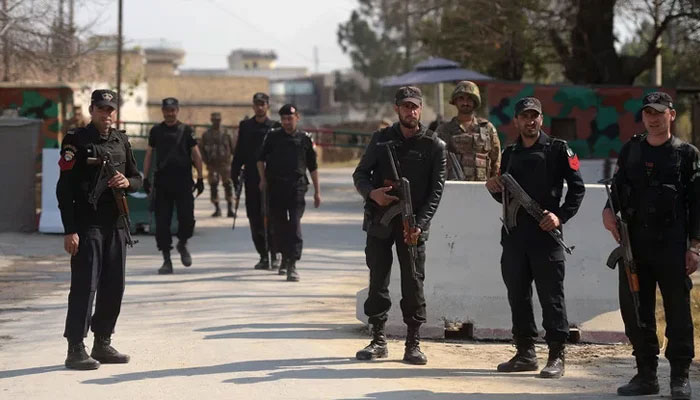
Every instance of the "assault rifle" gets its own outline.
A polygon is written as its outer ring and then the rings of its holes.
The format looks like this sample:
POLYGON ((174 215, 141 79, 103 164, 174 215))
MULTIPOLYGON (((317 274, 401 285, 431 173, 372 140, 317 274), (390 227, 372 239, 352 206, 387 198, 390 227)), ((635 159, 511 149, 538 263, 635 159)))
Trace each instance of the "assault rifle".
POLYGON ((244 182, 244 169, 241 169, 239 173, 238 180, 238 185, 234 189, 234 193, 235 197, 233 221, 232 229, 236 230, 235 229, 236 221, 237 217, 237 213, 239 206, 242 190, 244 182))
MULTIPOLYGON (((88 151, 87 165, 99 165, 99 171, 97 175, 92 189, 88 195, 88 201, 93 207, 97 211, 99 199, 104 192, 108 187, 109 180, 117 174, 116 168, 123 163, 114 163, 110 153, 106 152, 101 155, 94 154, 94 150, 90 149, 88 151)), ((116 188, 111 188, 117 207, 119 215, 118 219, 125 231, 127 244, 132 248, 138 241, 133 239, 131 235, 131 227, 128 204, 124 189, 116 188)))
POLYGON ((405 236, 409 238, 409 242, 407 244, 409 255, 411 271, 413 279, 416 279, 416 262, 418 258, 417 245, 417 240, 412 239, 412 234, 416 228, 416 222, 412 202, 410 186, 410 181, 401 175, 400 170, 400 166, 396 152, 397 141, 378 142, 376 146, 383 146, 386 148, 392 170, 393 180, 385 181, 385 185, 390 186, 399 190, 399 203, 386 211, 381 220, 381 224, 388 225, 393 217, 400 213, 402 218, 403 230, 405 236))
MULTIPOLYGON (((504 185, 504 190, 502 194, 504 215, 502 221, 507 232, 517 225, 517 213, 522 206, 528 214, 534 218, 537 222, 541 221, 545 214, 541 206, 529 196, 514 178, 508 172, 500 176, 500 182, 504 185)), ((549 235, 565 250, 567 254, 571 254, 575 246, 567 246, 563 239, 562 231, 558 228, 548 231, 549 235)))
POLYGON ((461 164, 456 154, 452 152, 448 151, 447 153, 448 157, 448 160, 457 180, 463 181, 467 180, 465 175, 461 164))
POLYGON ((605 185, 607 195, 611 210, 615 216, 620 237, 620 245, 611 252, 605 265, 614 270, 619 263, 624 270, 627 278, 630 293, 632 298, 637 323, 640 328, 647 326, 642 321, 640 317, 640 299, 639 295, 640 289, 637 268, 632 252, 628 225, 622 218, 618 216, 614 206, 610 185, 614 183, 613 179, 609 178, 598 182, 605 185))

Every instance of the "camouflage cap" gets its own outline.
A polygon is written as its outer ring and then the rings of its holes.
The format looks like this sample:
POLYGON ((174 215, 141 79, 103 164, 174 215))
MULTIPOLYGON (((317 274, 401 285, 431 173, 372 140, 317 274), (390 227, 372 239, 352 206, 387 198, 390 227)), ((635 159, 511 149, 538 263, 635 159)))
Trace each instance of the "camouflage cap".
POLYGON ((418 87, 412 86, 403 86, 398 89, 395 95, 395 104, 399 105, 405 102, 410 102, 418 106, 422 106, 422 91, 418 87))
POLYGON ((649 107, 655 109, 656 111, 663 112, 667 109, 674 109, 672 97, 668 94, 664 92, 651 92, 644 97, 642 101, 642 109, 649 107))
POLYGON ((476 108, 480 107, 481 101, 480 92, 478 86, 474 82, 468 81, 460 81, 456 86, 451 96, 450 104, 454 104, 455 98, 463 94, 471 96, 474 100, 476 104, 476 108))
POLYGON ((536 111, 540 114, 542 114, 542 109, 541 102, 537 98, 533 97, 524 97, 519 100, 515 105, 515 117, 525 111, 531 110, 536 111))
POLYGON ((91 95, 91 104, 98 107, 103 106, 108 106, 117 109, 118 107, 118 96, 114 91, 110 90, 102 89, 94 90, 91 95))

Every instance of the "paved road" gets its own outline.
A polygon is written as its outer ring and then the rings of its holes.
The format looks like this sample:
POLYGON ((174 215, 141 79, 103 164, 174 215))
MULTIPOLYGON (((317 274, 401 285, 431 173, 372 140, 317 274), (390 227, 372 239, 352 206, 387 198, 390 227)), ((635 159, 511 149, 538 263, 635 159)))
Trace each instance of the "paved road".
MULTIPOLYGON (((204 197, 196 201, 197 233, 190 243, 195 266, 185 269, 177 263, 174 276, 160 276, 155 273, 160 264, 153 237, 139 236, 140 243, 130 252, 125 300, 113 343, 133 357, 128 365, 104 365, 96 371, 79 372, 64 369, 66 342, 61 336, 66 311, 68 258, 60 254, 61 236, 0 234, 0 399, 43 399, 102 398, 125 399, 462 399, 499 400, 532 399, 612 399, 615 386, 632 374, 630 357, 615 347, 574 348, 566 378, 559 381, 544 381, 529 373, 503 376, 493 372, 494 364, 510 356, 512 349, 508 344, 427 342, 423 346, 430 359, 428 366, 418 367, 399 363, 404 345, 400 339, 390 341, 390 359, 364 364, 354 360, 354 353, 369 341, 361 325, 355 318, 355 293, 366 285, 367 273, 364 262, 360 199, 351 186, 349 168, 322 172, 323 208, 308 210, 304 218, 305 248, 299 267, 301 283, 289 283, 275 274, 251 269, 257 258, 250 241, 246 218, 240 218, 235 232, 230 230, 230 219, 210 219, 211 206, 204 197)), ((542 363, 545 349, 539 349, 542 363)))

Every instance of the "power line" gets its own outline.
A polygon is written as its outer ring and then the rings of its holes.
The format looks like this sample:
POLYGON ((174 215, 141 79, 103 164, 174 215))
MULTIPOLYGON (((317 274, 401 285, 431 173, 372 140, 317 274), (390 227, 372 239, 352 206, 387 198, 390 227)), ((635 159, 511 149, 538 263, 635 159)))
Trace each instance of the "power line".
POLYGON ((292 49, 292 47, 288 44, 283 42, 276 37, 267 32, 259 26, 252 23, 247 19, 241 17, 226 7, 215 0, 208 0, 212 5, 216 6, 220 10, 233 17, 243 23, 254 29, 255 32, 261 33, 274 41, 283 48, 291 50, 294 53, 308 62, 313 62, 313 59, 307 55, 292 49))

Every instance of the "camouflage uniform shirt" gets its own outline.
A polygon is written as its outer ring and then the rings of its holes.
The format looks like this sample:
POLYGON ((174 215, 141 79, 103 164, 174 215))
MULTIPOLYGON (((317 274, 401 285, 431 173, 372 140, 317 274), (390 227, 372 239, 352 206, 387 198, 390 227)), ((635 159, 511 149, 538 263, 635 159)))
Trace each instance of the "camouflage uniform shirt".
MULTIPOLYGON (((496 129, 489 121, 483 118, 475 117, 476 122, 465 128, 455 116, 452 120, 439 126, 436 132, 447 145, 447 151, 455 154, 462 167, 466 180, 473 181, 486 181, 491 177, 496 176, 499 170, 501 153, 500 143, 496 129)), ((457 179, 451 163, 448 162, 448 179, 457 179)))

